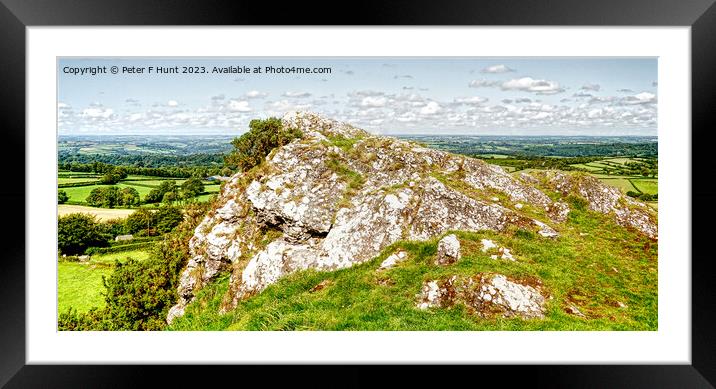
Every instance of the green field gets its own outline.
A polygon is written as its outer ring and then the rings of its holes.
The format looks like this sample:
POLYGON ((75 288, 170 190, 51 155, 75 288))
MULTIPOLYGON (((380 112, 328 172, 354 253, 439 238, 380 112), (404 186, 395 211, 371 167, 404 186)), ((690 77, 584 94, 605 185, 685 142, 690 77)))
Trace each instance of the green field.
POLYGON ((64 313, 71 307, 80 312, 85 312, 94 307, 102 307, 104 304, 102 276, 109 277, 116 259, 122 261, 129 257, 139 260, 148 259, 149 253, 145 250, 138 250, 118 253, 106 254, 99 254, 91 257, 88 263, 58 261, 58 313, 64 313))
POLYGON ((104 289, 102 283, 102 276, 109 276, 112 270, 111 266, 104 264, 85 264, 73 262, 58 262, 58 313, 64 313, 71 307, 83 313, 93 307, 100 307, 104 305, 104 300, 101 293, 104 289))
POLYGON ((604 183, 616 187, 622 190, 623 194, 629 191, 636 191, 636 188, 632 184, 629 179, 625 178, 599 178, 604 183))
POLYGON ((653 194, 658 194, 658 184, 657 180, 649 179, 633 179, 632 181, 634 185, 638 188, 638 190, 644 193, 653 194))
MULTIPOLYGON (((77 202, 85 203, 85 200, 89 195, 92 190, 98 187, 108 187, 113 185, 90 185, 86 186, 62 188, 60 189, 65 191, 69 197, 69 201, 73 203, 79 203, 77 202)), ((141 199, 153 189, 150 187, 130 185, 123 183, 119 183, 115 185, 121 188, 130 187, 135 188, 138 192, 141 199)))
MULTIPOLYGON (((162 181, 174 181, 176 185, 180 185, 187 180, 183 179, 160 178, 148 176, 129 175, 126 179, 116 184, 119 188, 131 187, 137 190, 142 200, 151 190, 160 185, 162 181)), ((69 197, 68 204, 82 205, 86 204, 86 199, 94 188, 113 185, 104 185, 97 184, 81 186, 61 188, 69 197)), ((59 172, 58 177, 59 183, 87 182, 92 181, 95 176, 88 174, 84 174, 72 172, 59 172), (81 177, 75 177, 77 173, 81 177)), ((218 192, 221 186, 216 182, 205 181, 205 194, 196 197, 198 201, 207 201, 209 197, 207 194, 218 192)), ((153 206, 151 203, 147 206, 153 206)))

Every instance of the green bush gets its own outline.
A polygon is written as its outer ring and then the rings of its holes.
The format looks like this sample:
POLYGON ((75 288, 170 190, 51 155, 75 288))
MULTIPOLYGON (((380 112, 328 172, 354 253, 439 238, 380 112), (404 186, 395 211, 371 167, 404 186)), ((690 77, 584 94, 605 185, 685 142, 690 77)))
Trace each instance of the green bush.
POLYGON ((193 177, 187 180, 181 185, 181 191, 183 199, 189 199, 197 196, 201 193, 204 192, 205 188, 201 179, 193 177))
POLYGON ((58 193, 58 204, 64 204, 69 198, 69 197, 64 190, 59 190, 58 193))
POLYGON ((235 139, 231 142, 235 149, 226 157, 225 162, 227 166, 234 167, 242 171, 246 171, 260 164, 271 151, 277 147, 282 146, 289 143, 293 140, 304 136, 298 129, 284 129, 281 120, 277 118, 270 118, 263 120, 253 119, 249 124, 250 131, 235 139))
POLYGON ((158 187, 150 191, 145 197, 144 202, 147 203, 157 203, 165 201, 165 198, 169 202, 173 201, 177 199, 179 194, 179 189, 176 185, 175 181, 171 180, 162 181, 158 187), (172 194, 167 197, 168 193, 172 194))
POLYGON ((159 233, 166 233, 171 231, 178 225, 182 222, 184 216, 181 209, 177 207, 171 206, 161 206, 155 215, 156 224, 156 228, 159 233))
POLYGON ((97 207, 112 208, 119 206, 124 206, 128 207, 138 205, 140 200, 138 192, 135 188, 130 187, 120 188, 116 186, 110 186, 108 187, 98 187, 93 189, 85 200, 89 205, 97 207))
POLYGON ((101 226, 96 221, 94 216, 78 213, 59 217, 58 222, 58 249, 64 254, 83 254, 88 247, 106 247, 111 237, 103 231, 101 226))
POLYGON ((125 232, 129 234, 136 234, 143 232, 145 236, 153 236, 156 232, 156 217, 154 212, 144 208, 140 208, 128 216, 125 220, 125 232))

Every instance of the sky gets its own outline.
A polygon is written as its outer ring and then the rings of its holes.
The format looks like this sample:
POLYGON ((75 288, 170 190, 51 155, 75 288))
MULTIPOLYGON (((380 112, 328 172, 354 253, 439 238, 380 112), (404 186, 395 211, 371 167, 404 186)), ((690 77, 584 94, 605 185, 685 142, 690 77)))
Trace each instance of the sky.
POLYGON ((249 120, 281 115, 292 110, 317 112, 375 133, 390 134, 534 135, 656 136, 657 131, 657 58, 524 58, 436 57, 278 58, 163 58, 59 58, 58 63, 58 132, 62 135, 167 135, 212 134, 237 135, 247 131, 249 120), (298 67, 311 69, 311 74, 290 71, 298 67), (288 72, 266 71, 268 67, 289 69, 288 72), (183 73, 184 67, 196 71, 183 73))

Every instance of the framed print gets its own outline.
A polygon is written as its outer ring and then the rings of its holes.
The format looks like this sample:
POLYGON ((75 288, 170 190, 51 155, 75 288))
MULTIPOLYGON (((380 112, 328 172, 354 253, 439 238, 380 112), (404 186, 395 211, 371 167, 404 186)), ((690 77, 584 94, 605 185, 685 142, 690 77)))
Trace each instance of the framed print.
MULTIPOLYGON (((81 2, 44 4, 3 1, 3 125, 7 130, 7 170, 24 160, 24 178, 8 178, 5 188, 9 214, 3 277, 3 383, 11 387, 133 385, 145 374, 160 374, 172 384, 188 385, 184 365, 467 364, 466 374, 521 371, 514 384, 676 387, 710 387, 714 381, 713 276, 706 248, 711 188, 705 171, 712 98, 715 8, 709 3, 632 5, 626 13, 606 5, 528 4, 535 12, 515 12, 525 6, 461 4, 402 8, 366 4, 326 25, 307 10, 270 19, 271 10, 252 3, 212 8, 196 3, 160 10, 141 5, 81 2)), ((370 384, 369 376, 356 366, 339 368, 346 385, 370 384)), ((220 377, 229 365, 202 376, 220 377)))

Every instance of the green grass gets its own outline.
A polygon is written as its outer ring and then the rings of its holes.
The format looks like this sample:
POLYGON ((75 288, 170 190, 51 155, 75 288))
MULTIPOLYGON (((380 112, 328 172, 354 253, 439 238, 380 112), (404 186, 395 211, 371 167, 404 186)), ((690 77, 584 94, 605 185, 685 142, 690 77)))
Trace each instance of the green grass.
POLYGON ((98 264, 102 264, 113 265, 117 260, 123 262, 130 258, 137 260, 143 260, 148 259, 150 255, 149 251, 145 248, 143 249, 113 253, 103 254, 98 254, 91 256, 90 263, 98 264))
MULTIPOLYGON (((62 188, 60 189, 65 191, 69 197, 69 201, 76 204, 81 203, 86 204, 86 199, 94 188, 105 186, 112 186, 110 185, 90 185, 88 186, 62 188)), ((120 188, 131 187, 135 188, 139 194, 142 200, 152 189, 151 187, 132 185, 122 182, 115 185, 120 188)))
POLYGON ((196 197, 196 200, 199 202, 208 202, 211 198, 211 197, 215 195, 215 193, 207 193, 209 194, 200 195, 196 197))
POLYGON ((633 179, 632 182, 641 192, 651 194, 658 194, 658 181, 654 179, 633 179))
POLYGON ((303 271, 287 276, 258 294, 239 303, 236 309, 224 315, 217 312, 228 287, 228 275, 223 276, 200 291, 196 300, 187 307, 186 315, 176 320, 168 329, 173 330, 657 330, 657 244, 642 236, 618 226, 608 217, 588 211, 574 210, 561 228, 559 238, 552 240, 519 230, 497 233, 490 232, 472 233, 458 232, 462 244, 463 258, 455 264, 442 267, 433 264, 437 240, 425 242, 400 242, 388 248, 378 258, 354 267, 331 272, 303 271), (546 319, 526 320, 515 318, 481 318, 471 314, 462 306, 422 310, 415 308, 416 295, 425 281, 457 274, 469 276, 479 272, 494 272, 517 278, 535 276, 543 280, 544 290, 553 297, 548 299, 546 319), (479 240, 486 237, 510 248, 518 258, 517 262, 493 260, 481 252, 479 240), (409 252, 409 259, 389 271, 376 271, 381 261, 399 247, 409 252), (566 304, 576 305, 588 318, 580 318, 563 311, 566 304), (327 279, 330 284, 318 292, 311 292, 312 287, 327 279), (625 303, 627 308, 619 308, 617 302, 625 303))
POLYGON ((58 261, 58 313, 65 313, 71 307, 80 312, 85 312, 94 307, 100 308, 104 306, 102 276, 109 277, 112 271, 116 260, 123 262, 130 258, 138 260, 149 259, 150 252, 144 249, 118 253, 93 255, 88 263, 58 261))
POLYGON ((85 312, 94 307, 100 307, 104 306, 102 275, 107 277, 111 274, 112 266, 103 263, 87 264, 72 262, 58 262, 58 313, 65 313, 71 307, 75 309, 79 312, 85 312))
POLYGON ((608 185, 616 187, 620 189, 624 194, 628 191, 632 191, 637 192, 636 188, 632 184, 629 179, 623 178, 600 178, 600 181, 608 185))

